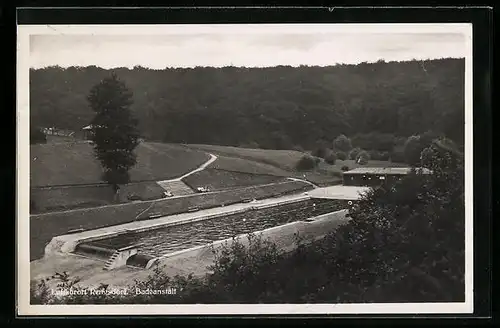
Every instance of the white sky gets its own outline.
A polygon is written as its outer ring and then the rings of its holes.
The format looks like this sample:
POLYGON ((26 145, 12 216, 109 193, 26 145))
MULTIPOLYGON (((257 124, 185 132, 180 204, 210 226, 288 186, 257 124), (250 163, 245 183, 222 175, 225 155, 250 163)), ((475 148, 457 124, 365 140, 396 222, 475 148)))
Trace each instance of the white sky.
POLYGON ((354 30, 306 28, 292 29, 268 27, 264 30, 248 24, 245 29, 239 30, 226 25, 223 29, 209 28, 199 29, 180 27, 175 28, 163 27, 163 32, 135 35, 119 33, 102 33, 102 28, 95 33, 89 30, 75 34, 63 32, 59 27, 51 29, 60 32, 47 35, 30 35, 30 67, 38 68, 53 65, 58 65, 63 67, 96 65, 104 68, 141 66, 158 69, 167 67, 228 66, 263 67, 269 66, 286 65, 294 66, 305 65, 327 66, 340 63, 353 64, 365 61, 370 62, 382 59, 386 61, 397 61, 417 59, 454 58, 466 57, 466 36, 458 31, 409 30, 401 29, 384 30, 370 29, 354 30))

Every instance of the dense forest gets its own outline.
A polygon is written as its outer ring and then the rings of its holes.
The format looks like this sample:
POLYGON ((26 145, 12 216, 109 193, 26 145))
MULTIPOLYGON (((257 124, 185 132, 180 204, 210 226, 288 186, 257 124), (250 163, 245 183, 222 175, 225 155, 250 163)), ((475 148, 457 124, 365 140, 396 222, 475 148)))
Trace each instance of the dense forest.
MULTIPOLYGON (((425 61, 364 63, 357 65, 339 65, 327 67, 297 67, 281 66, 268 68, 204 67, 155 70, 141 67, 112 69, 134 93, 132 110, 138 119, 141 133, 147 139, 171 142, 258 146, 262 148, 289 149, 297 147, 311 149, 323 140, 330 142, 341 133, 351 137, 373 133, 405 137, 431 130, 444 134, 462 146, 464 135, 464 59, 441 59, 425 61)), ((111 72, 95 66, 62 68, 57 66, 40 69, 32 69, 30 73, 30 91, 31 125, 42 127, 51 126, 78 131, 92 120, 94 114, 88 105, 87 96, 92 87, 111 72)))

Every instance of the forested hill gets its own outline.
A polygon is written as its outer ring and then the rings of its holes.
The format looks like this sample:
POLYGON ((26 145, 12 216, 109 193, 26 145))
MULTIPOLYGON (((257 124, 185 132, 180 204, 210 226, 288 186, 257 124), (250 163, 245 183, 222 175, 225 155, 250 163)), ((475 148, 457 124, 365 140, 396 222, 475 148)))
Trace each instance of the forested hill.
MULTIPOLYGON (((146 138, 175 142, 230 145, 255 144, 268 148, 291 148, 299 145, 308 149, 320 139, 331 140, 341 133, 351 136, 356 134, 376 132, 407 136, 431 130, 442 132, 459 143, 463 143, 464 87, 464 59, 442 59, 441 60, 342 65, 327 67, 305 67, 240 68, 234 67, 216 68, 204 67, 156 70, 139 67, 133 69, 121 68, 114 70, 134 93, 133 110, 140 123, 140 129, 146 138)), ((93 116, 86 99, 90 89, 111 71, 91 66, 63 68, 55 67, 32 70, 30 76, 30 92, 32 125, 77 130, 88 124, 93 116)))

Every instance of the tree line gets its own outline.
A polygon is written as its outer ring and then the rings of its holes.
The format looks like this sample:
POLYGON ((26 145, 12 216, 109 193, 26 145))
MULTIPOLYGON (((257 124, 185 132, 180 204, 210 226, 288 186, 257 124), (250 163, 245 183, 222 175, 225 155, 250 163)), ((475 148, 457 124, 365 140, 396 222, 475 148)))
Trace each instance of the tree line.
POLYGON ((464 138, 464 59, 442 59, 424 61, 363 63, 358 65, 339 65, 327 67, 296 67, 282 66, 267 68, 211 67, 152 69, 141 67, 107 70, 95 66, 62 68, 57 66, 30 70, 30 105, 32 126, 46 127, 51 126, 79 131, 91 122, 95 115, 87 100, 90 89, 113 72, 121 78, 133 94, 132 115, 137 118, 140 134, 147 139, 169 142, 198 143, 282 149, 313 149, 323 142, 331 143, 340 134, 350 136, 353 146, 368 150, 385 146, 367 147, 375 134, 381 144, 404 143, 408 137, 430 131, 444 135, 461 145, 464 138))

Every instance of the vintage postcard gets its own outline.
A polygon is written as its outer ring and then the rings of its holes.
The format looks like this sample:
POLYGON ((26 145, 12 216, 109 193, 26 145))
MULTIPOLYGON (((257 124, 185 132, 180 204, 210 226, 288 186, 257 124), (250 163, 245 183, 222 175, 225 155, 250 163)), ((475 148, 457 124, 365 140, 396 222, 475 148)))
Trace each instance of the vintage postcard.
POLYGON ((208 25, 171 25, 18 25, 17 97, 18 153, 18 282, 18 315, 251 314, 324 314, 473 313, 472 138, 472 24, 260 24, 208 25))

